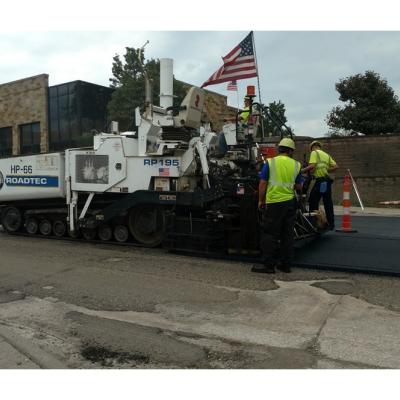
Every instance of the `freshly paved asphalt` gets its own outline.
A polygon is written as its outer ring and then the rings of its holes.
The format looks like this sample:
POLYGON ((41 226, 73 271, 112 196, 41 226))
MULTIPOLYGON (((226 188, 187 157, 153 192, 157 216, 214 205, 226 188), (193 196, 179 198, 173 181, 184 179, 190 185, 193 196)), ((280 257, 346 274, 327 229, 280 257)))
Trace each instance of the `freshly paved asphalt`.
MULTIPOLYGON (((400 275, 400 218, 394 217, 353 216, 351 220, 353 229, 358 231, 355 233, 345 233, 333 231, 324 235, 311 246, 306 246, 297 251, 296 260, 298 265, 304 267, 317 267, 323 269, 350 271, 361 271, 388 274, 400 275)), ((339 216, 336 221, 336 227, 341 228, 341 220, 339 216)))

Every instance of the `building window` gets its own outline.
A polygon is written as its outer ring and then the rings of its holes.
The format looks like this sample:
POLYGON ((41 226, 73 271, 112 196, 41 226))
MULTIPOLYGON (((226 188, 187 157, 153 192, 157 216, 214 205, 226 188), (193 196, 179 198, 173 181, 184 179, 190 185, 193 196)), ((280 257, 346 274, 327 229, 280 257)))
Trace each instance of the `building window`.
POLYGON ((12 127, 3 127, 5 128, 0 128, 0 157, 3 157, 12 155, 12 127))
POLYGON ((25 124, 19 126, 20 132, 20 154, 35 154, 40 153, 40 122, 35 122, 37 123, 25 124))
POLYGON ((110 99, 113 90, 109 88, 81 81, 74 81, 49 88, 49 143, 50 151, 60 151, 70 147, 84 147, 93 145, 93 131, 105 131, 107 128, 107 105, 110 99))

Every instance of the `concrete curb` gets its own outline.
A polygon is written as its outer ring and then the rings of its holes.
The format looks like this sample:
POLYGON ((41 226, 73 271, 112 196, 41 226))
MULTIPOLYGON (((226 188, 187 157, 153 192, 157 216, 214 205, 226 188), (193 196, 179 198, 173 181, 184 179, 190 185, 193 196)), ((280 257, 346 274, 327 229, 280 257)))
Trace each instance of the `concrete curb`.
MULTIPOLYGON (((366 207, 363 212, 360 207, 350 206, 350 214, 357 216, 367 216, 390 217, 400 217, 400 208, 382 208, 366 207)), ((341 216, 343 213, 343 206, 334 205, 334 211, 335 215, 341 216)))
POLYGON ((14 332, 9 328, 4 325, 5 324, 0 323, 0 336, 18 351, 27 357, 41 368, 44 369, 66 369, 69 367, 49 353, 46 352, 39 347, 34 344, 30 341, 21 337, 16 336, 14 332))

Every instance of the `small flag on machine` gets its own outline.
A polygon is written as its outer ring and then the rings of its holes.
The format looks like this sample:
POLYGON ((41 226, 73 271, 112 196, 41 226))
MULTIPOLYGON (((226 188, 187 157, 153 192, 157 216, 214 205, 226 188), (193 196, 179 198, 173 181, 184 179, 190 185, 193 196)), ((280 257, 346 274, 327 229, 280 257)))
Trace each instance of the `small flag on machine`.
POLYGON ((170 175, 170 169, 168 168, 159 168, 159 176, 164 177, 169 177, 170 175))
POLYGON ((230 91, 238 91, 237 82, 238 81, 234 80, 230 82, 229 82, 227 86, 227 90, 230 91))

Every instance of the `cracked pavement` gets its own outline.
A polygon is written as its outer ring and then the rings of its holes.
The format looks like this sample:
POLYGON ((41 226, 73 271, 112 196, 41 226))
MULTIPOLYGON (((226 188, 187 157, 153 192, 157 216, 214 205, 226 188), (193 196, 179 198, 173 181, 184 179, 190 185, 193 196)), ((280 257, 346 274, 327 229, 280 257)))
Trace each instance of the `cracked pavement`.
MULTIPOLYGON (((160 249, 144 249, 0 235, 0 339, 2 327, 71 368, 400 368, 400 278, 334 272, 295 269, 293 273, 270 276, 251 273, 249 264, 187 257, 169 254, 160 249)), ((35 368, 29 357, 18 360, 20 368, 35 368)), ((5 352, 9 343, 3 338, 4 346, 0 341, 0 353, 5 352)), ((12 368, 3 363, 0 368, 12 368)))

